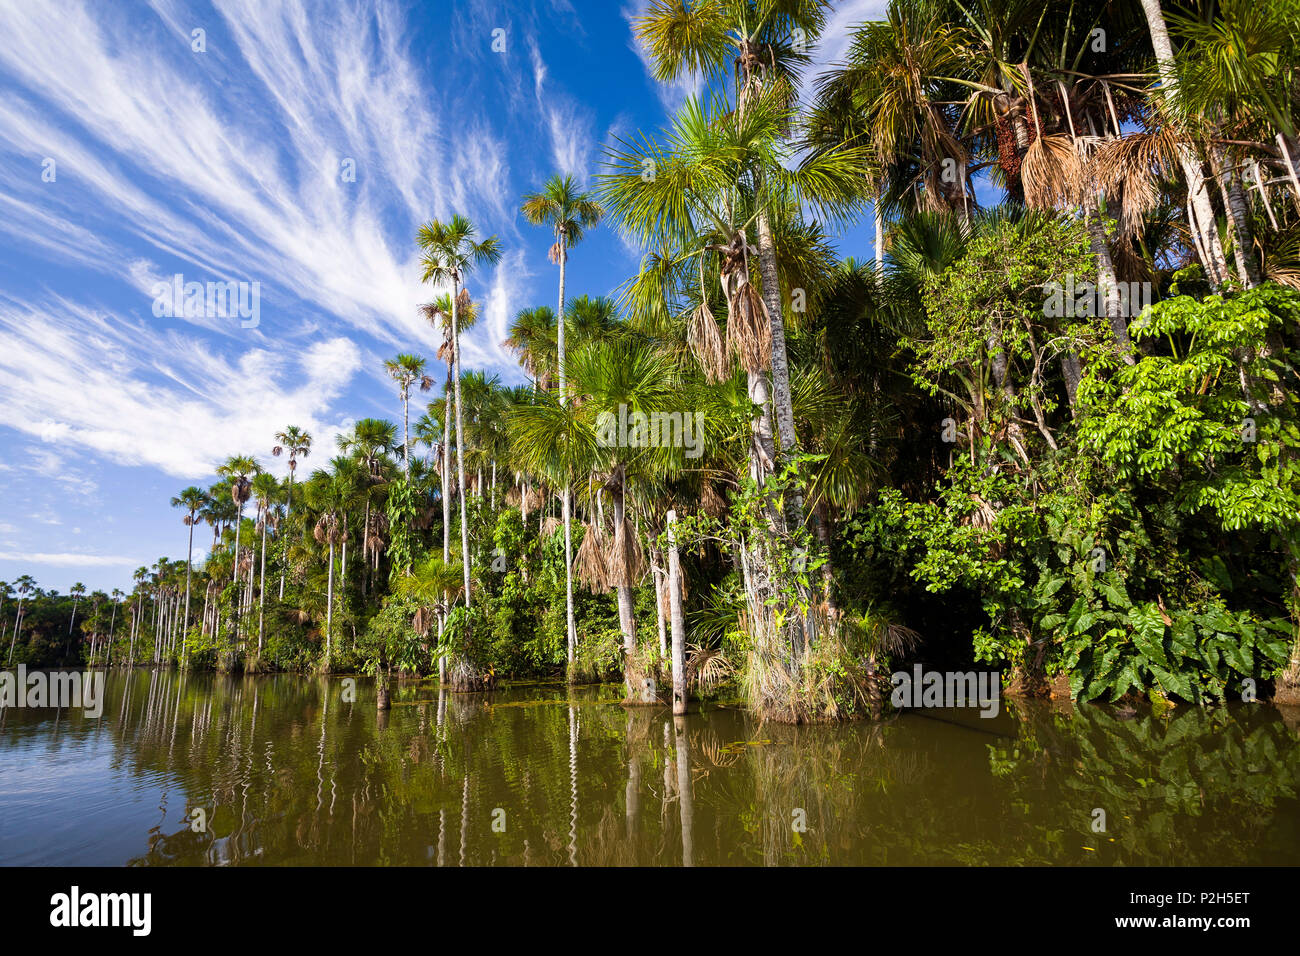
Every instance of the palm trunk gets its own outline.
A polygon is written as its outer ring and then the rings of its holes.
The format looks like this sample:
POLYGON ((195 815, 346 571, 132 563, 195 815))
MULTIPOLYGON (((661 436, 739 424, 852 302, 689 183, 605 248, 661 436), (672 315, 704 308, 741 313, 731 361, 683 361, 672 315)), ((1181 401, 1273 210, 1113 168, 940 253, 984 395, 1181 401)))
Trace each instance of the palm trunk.
POLYGON ((234 555, 234 560, 232 566, 232 577, 237 585, 234 604, 234 639, 237 643, 239 636, 239 614, 241 597, 238 586, 239 580, 239 551, 240 535, 242 528, 242 503, 240 503, 238 515, 236 521, 236 535, 234 555))
MULTIPOLYGON (((620 628, 622 634, 625 668, 635 652, 636 644, 632 594, 632 588, 630 583, 616 583, 616 589, 620 628)), ((619 560, 619 573, 626 573, 626 562, 622 560, 627 554, 627 535, 624 480, 621 476, 611 489, 615 533, 614 538, 614 551, 619 560)), ((632 689, 629 683, 628 692, 630 698, 632 689)))
POLYGON ((1134 364, 1133 350, 1126 319, 1122 314, 1117 290, 1118 282, 1112 259, 1098 210, 1091 209, 1086 213, 1087 227, 1091 242, 1091 247, 1096 259, 1099 288, 1105 290, 1104 299, 1106 313, 1114 337, 1116 351, 1126 364, 1134 364))
POLYGON ((461 397, 459 336, 458 328, 457 300, 459 293, 459 281, 453 283, 452 314, 453 374, 456 409, 455 414, 456 425, 457 461, 458 482, 460 489, 460 504, 463 581, 466 609, 472 607, 471 575, 471 562, 469 549, 464 464, 463 413, 461 397))
POLYGON ((24 598, 20 596, 15 617, 14 632, 11 642, 8 656, 7 667, 12 663, 12 657, 18 635, 21 627, 23 606, 24 598))
MULTIPOLYGON (((193 530, 194 526, 193 520, 191 520, 188 536, 187 567, 185 599, 182 626, 182 663, 184 658, 184 634, 188 627, 191 591, 192 569, 193 530)), ((194 517, 193 512, 190 519, 194 517)))
POLYGON ((257 649, 257 655, 260 660, 263 647, 264 625, 264 604, 266 561, 266 534, 269 515, 269 507, 263 521, 261 548, 261 560, 260 583, 258 599, 259 607, 259 633, 257 649))
POLYGON ((111 654, 115 630, 115 622, 117 603, 115 599, 111 616, 110 631, 105 648, 105 668, 111 665, 111 654))
POLYGON ((1240 279, 1246 288, 1253 288, 1262 282, 1259 266, 1254 254, 1254 241, 1247 198, 1242 183, 1240 174, 1233 165, 1224 147, 1216 145, 1211 152, 1212 159, 1233 235, 1234 253, 1240 279))
MULTIPOLYGON (((1217 290, 1227 273, 1226 261, 1215 224, 1216 220, 1205 184, 1201 161, 1189 144, 1180 144, 1178 152, 1196 222, 1188 222, 1194 236, 1198 236, 1203 250, 1203 264, 1211 285, 1217 290)), ((1172 107, 1178 96, 1178 83, 1172 47, 1159 0, 1140 0, 1147 20, 1160 76, 1160 84, 1164 97, 1172 107)))
POLYGON ((334 544, 331 536, 329 548, 328 580, 327 587, 327 617, 325 663, 326 668, 328 668, 332 651, 332 616, 334 572, 334 544))
POLYGON ((680 566, 675 533, 676 511, 669 511, 666 518, 668 553, 668 581, 672 635, 671 662, 673 685, 673 711, 675 715, 687 713, 687 691, 684 664, 684 652, 685 634, 680 581, 680 566))
MULTIPOLYGON (((293 475, 294 471, 291 466, 288 478, 287 501, 285 519, 287 520, 291 513, 292 497, 293 475)), ((287 553, 282 558, 281 565, 281 573, 279 581, 278 600, 283 600, 283 595, 285 575, 287 562, 287 553)), ((281 537, 281 547, 282 551, 287 550, 287 542, 281 537)))
POLYGON ((563 492, 562 514, 564 538, 565 564, 567 654, 568 663, 571 669, 575 659, 576 637, 576 628, 574 611, 572 570, 573 558, 571 527, 570 490, 567 480, 563 492))
POLYGON ((667 625, 663 610, 665 591, 665 573, 663 563, 667 557, 652 552, 652 577, 655 588, 656 620, 661 659, 668 660, 669 652, 667 636, 667 625))
MULTIPOLYGON (((575 658, 576 640, 576 625, 573 596, 572 566, 573 556, 572 552, 570 484, 567 478, 561 495, 563 495, 562 515, 565 551, 566 600, 566 635, 567 659, 571 669, 575 658)), ((565 322, 564 312, 567 256, 567 237, 562 231, 558 239, 560 276, 559 281, 557 322, 557 353, 560 402, 567 405, 567 392, 565 322)))
POLYGON ((768 215, 766 211, 758 213, 757 222, 759 270, 762 278, 762 298, 769 313, 772 342, 772 368, 773 398, 780 450, 783 455, 790 453, 797 445, 793 414, 788 359, 786 345, 779 273, 775 243, 768 215))
POLYGON ((402 391, 402 397, 404 416, 404 458, 403 462, 404 478, 409 484, 409 466, 410 462, 409 449, 409 398, 405 387, 402 391))
POLYGON ((876 270, 879 275, 883 275, 883 256, 884 226, 883 213, 881 209, 881 191, 878 190, 873 207, 873 211, 875 234, 875 258, 876 270))

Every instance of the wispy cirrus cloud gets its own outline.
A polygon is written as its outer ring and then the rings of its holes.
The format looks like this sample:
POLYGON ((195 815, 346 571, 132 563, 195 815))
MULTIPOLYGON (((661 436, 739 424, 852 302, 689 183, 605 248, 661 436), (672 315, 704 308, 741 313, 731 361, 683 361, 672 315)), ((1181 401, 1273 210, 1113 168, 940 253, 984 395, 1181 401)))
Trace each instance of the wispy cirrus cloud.
MULTIPOLYGON (((142 322, 55 297, 37 305, 0 300, 0 421, 48 444, 37 455, 48 456, 72 446, 90 449, 118 463, 152 465, 180 478, 194 479, 210 474, 217 460, 247 450, 250 435, 272 436, 286 422, 297 422, 326 438, 339 430, 327 413, 360 366, 356 344, 342 337, 312 342, 296 356, 256 347, 230 357, 198 344, 177 331, 162 333, 142 322), (141 340, 152 343, 148 353, 138 351, 141 340)), ((57 458, 46 463, 57 471, 57 458)))
POLYGON ((44 565, 58 567, 101 567, 138 566, 145 562, 137 556, 109 555, 75 552, 0 552, 0 560, 21 561, 26 565, 44 565))

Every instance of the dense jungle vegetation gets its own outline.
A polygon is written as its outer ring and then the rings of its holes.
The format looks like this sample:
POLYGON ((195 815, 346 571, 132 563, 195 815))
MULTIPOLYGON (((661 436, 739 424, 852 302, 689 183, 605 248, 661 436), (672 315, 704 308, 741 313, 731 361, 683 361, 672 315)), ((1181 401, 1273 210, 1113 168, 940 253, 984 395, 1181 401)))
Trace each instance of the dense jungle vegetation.
POLYGON ((128 591, 54 594, 25 576, 0 588, 7 662, 437 675, 456 689, 481 689, 504 677, 625 681, 632 700, 737 692, 757 714, 789 721, 836 719, 871 713, 899 662, 1002 669, 1009 693, 1201 703, 1253 695, 1300 703, 1300 435, 1296 410, 1300 315, 1300 7, 1295 0, 1165 3, 1155 0, 893 0, 883 20, 858 25, 846 60, 810 82, 800 80, 829 14, 820 0, 654 0, 636 31, 663 82, 696 71, 709 81, 666 127, 610 143, 589 185, 558 175, 518 202, 525 220, 551 233, 558 299, 519 311, 508 339, 528 383, 515 386, 461 364, 460 342, 477 321, 476 275, 501 256, 501 244, 458 215, 419 229, 430 337, 385 364, 393 383, 393 421, 364 418, 326 447, 297 426, 248 438, 248 453, 219 463, 214 483, 177 492, 179 557, 138 569, 128 591), (618 229, 645 251, 638 274, 609 277, 615 296, 565 289, 566 263, 592 229, 618 229), (836 247, 845 223, 875 220, 874 259, 836 247), (266 469, 287 460, 285 480, 266 469))

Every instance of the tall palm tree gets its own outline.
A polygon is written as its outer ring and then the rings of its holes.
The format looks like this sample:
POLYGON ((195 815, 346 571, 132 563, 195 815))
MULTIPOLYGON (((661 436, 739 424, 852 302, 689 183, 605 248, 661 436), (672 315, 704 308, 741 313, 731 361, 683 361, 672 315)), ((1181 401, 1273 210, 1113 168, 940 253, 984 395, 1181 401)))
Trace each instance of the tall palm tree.
POLYGON ((106 644, 105 667, 111 666, 111 655, 115 633, 115 626, 116 612, 124 595, 120 589, 114 588, 110 593, 113 605, 112 614, 110 624, 110 629, 106 644))
POLYGON ((429 391, 433 385, 433 380, 425 372, 426 362, 424 358, 411 354, 403 353, 385 362, 385 369, 389 375, 399 385, 399 393, 403 408, 403 477, 409 482, 410 474, 410 442, 409 399, 410 389, 413 384, 418 386, 423 393, 429 391))
MULTIPOLYGON (((369 559, 376 551, 374 545, 377 535, 373 525, 372 490, 386 481, 385 472, 392 466, 389 456, 396 448, 396 426, 387 420, 367 418, 357 422, 352 431, 338 436, 337 443, 340 450, 352 456, 361 464, 361 474, 354 474, 347 466, 336 467, 336 473, 359 489, 363 500, 362 559, 369 559)), ((346 515, 340 518, 344 526, 341 540, 346 541, 346 515)))
POLYGON ((29 575, 24 574, 17 578, 14 584, 19 597, 15 620, 14 635, 11 641, 7 662, 7 666, 12 663, 12 657, 17 638, 20 632, 23 618, 23 605, 26 595, 35 588, 35 580, 29 575))
MULTIPOLYGON (((558 316, 565 316, 565 290, 568 249, 580 242, 586 230, 595 226, 603 215, 604 208, 593 195, 581 190, 571 176, 551 176, 540 192, 525 196, 521 209, 527 221, 535 225, 548 225, 554 230, 555 240, 549 252, 549 259, 559 266, 558 316)), ((576 639, 576 629, 572 591, 571 488, 566 485, 562 490, 562 518, 564 531, 566 574, 566 621, 569 663, 573 662, 576 639)), ((557 323, 557 355, 560 402, 567 402, 565 361, 566 357, 565 321, 557 323)))
POLYGON ((75 627, 76 614, 80 598, 85 595, 87 589, 83 582, 77 582, 71 587, 70 592, 74 598, 74 605, 71 617, 68 635, 71 636, 75 627))
MULTIPOLYGON (((737 110, 743 117, 757 98, 771 96, 786 104, 792 102, 802 67, 809 62, 808 46, 817 40, 832 8, 828 0, 712 0, 690 3, 685 0, 654 0, 634 28, 650 58, 656 78, 668 82, 690 73, 701 74, 718 84, 733 80, 737 110)), ((769 321, 773 396, 782 453, 789 453, 796 443, 777 254, 771 210, 760 205, 755 218, 761 290, 769 321)), ((779 175, 778 165, 749 164, 749 174, 760 189, 765 179, 779 175)))
POLYGON ((264 614, 266 551, 266 533, 272 519, 272 508, 280 494, 280 482, 268 472, 261 472, 254 476, 252 483, 252 492, 256 500, 258 517, 257 525, 261 538, 261 556, 260 581, 258 589, 258 636, 257 655, 260 660, 264 638, 264 614))
MULTIPOLYGON (((447 364, 447 375, 444 387, 444 398, 440 399, 443 424, 440 467, 443 519, 443 562, 450 564, 451 497, 454 482, 450 479, 453 429, 452 422, 454 385, 452 380, 456 370, 456 344, 453 340, 452 316, 453 312, 452 295, 443 293, 433 301, 420 306, 421 313, 432 326, 441 333, 437 357, 447 364)), ((461 334, 476 324, 480 311, 467 292, 461 291, 456 304, 456 333, 461 334)), ((430 411, 434 412, 435 403, 430 404, 430 411)))
MULTIPOLYGON (((643 340, 627 336, 592 341, 575 351, 570 364, 574 394, 581 397, 584 417, 598 429, 602 421, 617 421, 620 415, 673 413, 691 414, 695 404, 683 389, 673 363, 662 352, 643 340)), ((616 591, 625 656, 629 660, 636 647, 633 596, 641 550, 634 541, 635 531, 626 513, 629 473, 643 472, 667 474, 679 453, 673 447, 656 443, 635 447, 625 444, 603 442, 592 463, 611 499, 613 515, 613 548, 608 565, 608 579, 616 591)))
MULTIPOLYGON (((190 486, 171 499, 172 506, 184 508, 186 512, 182 521, 188 528, 188 545, 186 569, 186 584, 182 622, 182 634, 188 626, 191 588, 192 566, 193 530, 199 519, 198 514, 208 502, 208 496, 203 490, 195 486, 190 486)), ((184 653, 184 644, 182 644, 182 665, 184 653)))
POLYGON ((501 257, 500 241, 494 236, 478 241, 476 228, 466 217, 456 214, 447 223, 433 219, 419 229, 417 241, 422 251, 422 282, 451 285, 451 336, 453 359, 453 377, 456 405, 456 429, 458 484, 461 490, 460 502, 461 518, 462 559, 466 608, 472 607, 471 570, 468 536, 467 508, 465 498, 463 418, 460 391, 460 354, 457 321, 463 283, 474 268, 497 263, 501 257))
POLYGON ((326 620, 326 642, 323 668, 328 671, 332 657, 332 627, 334 584, 335 550, 345 534, 343 518, 348 494, 347 481, 341 476, 338 465, 342 464, 346 468, 346 459, 335 459, 332 463, 333 471, 320 470, 316 471, 307 487, 310 505, 317 516, 313 531, 316 541, 328 547, 328 564, 326 620))
MULTIPOLYGON (((2 611, 4 603, 13 593, 12 587, 8 582, 0 581, 0 611, 2 611)), ((0 632, 0 639, 7 635, 8 627, 7 625, 0 632)), ((0 616, 1 621, 3 616, 0 616)))
POLYGON ((555 312, 547 306, 520 309, 510 327, 510 335, 502 345, 516 354, 525 372, 533 379, 536 388, 542 390, 550 388, 552 374, 558 359, 558 334, 555 312))
POLYGON ((236 506, 234 562, 232 566, 232 576, 236 583, 235 620, 235 640, 239 639, 239 618, 240 592, 238 587, 240 552, 240 538, 244 506, 251 496, 252 476, 259 473, 261 469, 256 460, 249 456, 231 456, 228 460, 217 468, 217 474, 230 481, 230 497, 236 506))
MULTIPOLYGON (((308 458, 312 445, 312 435, 295 425, 289 425, 275 436, 277 444, 272 448, 272 454, 275 458, 287 453, 289 470, 286 506, 286 518, 292 513, 293 485, 298 458, 308 458)), ((278 595, 279 599, 283 599, 285 568, 282 564, 278 595)))

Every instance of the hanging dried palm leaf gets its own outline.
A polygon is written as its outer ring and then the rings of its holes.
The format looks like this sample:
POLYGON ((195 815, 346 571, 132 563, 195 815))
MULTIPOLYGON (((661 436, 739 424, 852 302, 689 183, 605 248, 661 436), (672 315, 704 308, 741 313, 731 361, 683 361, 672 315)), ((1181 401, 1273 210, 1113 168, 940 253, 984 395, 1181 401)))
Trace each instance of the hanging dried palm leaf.
POLYGON ((701 508, 709 517, 720 518, 726 511, 728 506, 726 500, 715 487, 712 481, 705 480, 701 493, 701 508))
POLYGON ((574 577, 595 593, 607 591, 613 584, 609 576, 609 547, 607 537, 598 524, 586 524, 582 541, 574 560, 574 577))
POLYGON ((1072 204, 1078 199, 1084 177, 1078 154, 1071 139, 1066 134, 1050 134, 1035 139, 1024 154, 1021 171, 1021 179, 1026 201, 1029 205, 1040 208, 1055 208, 1072 204))
POLYGON ((615 528, 614 540, 609 556, 609 583, 614 586, 634 586, 645 572, 646 563, 643 549, 638 536, 632 529, 625 516, 624 521, 615 528))
POLYGON ((420 637, 426 637, 431 629, 434 616, 422 607, 417 609, 412 621, 412 627, 420 637))
POLYGON ((1145 226, 1145 216, 1157 206, 1160 199, 1160 181, 1174 176, 1179 168, 1179 141, 1172 129, 1166 126, 1151 132, 1136 132, 1121 138, 1109 140, 1098 149, 1093 161, 1098 182, 1109 198, 1113 196, 1120 198, 1118 221, 1119 231, 1124 236, 1137 235, 1145 226))
POLYGON ((691 351, 709 382, 721 382, 727 378, 726 348, 713 315, 706 301, 702 301, 700 305, 692 312, 687 325, 687 340, 691 351))
POLYGON ((553 516, 546 516, 542 522, 542 531, 541 533, 543 538, 549 538, 561 528, 562 524, 561 520, 553 516))
POLYGON ((727 326, 727 344, 729 354, 733 355, 750 374, 758 374, 770 370, 771 352, 771 329, 769 313, 761 297, 751 283, 742 276, 733 276, 728 298, 729 316, 727 326))

